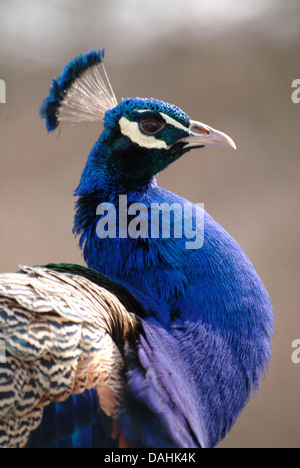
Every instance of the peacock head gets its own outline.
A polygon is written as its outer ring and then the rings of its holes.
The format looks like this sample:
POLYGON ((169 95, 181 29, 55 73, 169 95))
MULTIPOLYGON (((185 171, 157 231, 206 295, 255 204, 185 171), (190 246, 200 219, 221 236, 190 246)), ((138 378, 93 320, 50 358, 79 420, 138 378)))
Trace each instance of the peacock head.
POLYGON ((104 120, 104 129, 90 156, 94 164, 93 173, 97 172, 97 164, 100 173, 105 165, 105 170, 124 181, 148 181, 191 149, 204 147, 210 145, 229 146, 236 149, 235 143, 229 136, 202 123, 191 120, 186 113, 177 107, 159 100, 138 98, 127 98, 118 103, 107 76, 103 62, 104 55, 104 51, 92 51, 85 55, 79 55, 68 64, 62 71, 61 76, 53 81, 49 96, 45 100, 41 108, 41 116, 45 118, 48 131, 54 130, 61 121, 68 121, 72 123, 83 121, 95 121, 104 120))

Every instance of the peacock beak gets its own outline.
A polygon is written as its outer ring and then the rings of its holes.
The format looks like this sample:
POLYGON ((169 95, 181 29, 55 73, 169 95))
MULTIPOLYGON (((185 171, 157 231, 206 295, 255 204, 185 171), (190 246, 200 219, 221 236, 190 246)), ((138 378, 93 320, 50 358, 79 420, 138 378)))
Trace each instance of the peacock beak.
POLYGON ((236 150, 237 149, 236 145, 233 140, 229 136, 224 133, 214 129, 205 124, 198 122, 194 121, 190 121, 189 135, 182 140, 180 140, 188 145, 185 147, 193 147, 213 145, 216 146, 229 146, 236 150))

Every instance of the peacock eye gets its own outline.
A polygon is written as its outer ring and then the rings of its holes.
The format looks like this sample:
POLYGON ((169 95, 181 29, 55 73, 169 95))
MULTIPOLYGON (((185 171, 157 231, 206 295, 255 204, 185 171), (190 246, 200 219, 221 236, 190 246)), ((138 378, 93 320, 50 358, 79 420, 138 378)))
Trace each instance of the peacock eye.
POLYGON ((156 134, 164 128, 166 124, 164 122, 160 122, 154 119, 144 119, 146 120, 141 120, 139 123, 139 128, 142 133, 146 135, 154 135, 156 134))

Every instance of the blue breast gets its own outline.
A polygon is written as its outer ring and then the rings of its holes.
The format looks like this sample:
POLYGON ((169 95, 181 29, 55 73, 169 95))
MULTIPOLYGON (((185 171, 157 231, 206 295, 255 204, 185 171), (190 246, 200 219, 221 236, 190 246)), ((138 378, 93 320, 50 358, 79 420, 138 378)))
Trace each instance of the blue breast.
MULTIPOLYGON (((142 302, 145 311, 144 330, 153 330, 144 338, 153 351, 152 359, 154 367, 151 383, 148 377, 147 386, 152 391, 144 397, 144 403, 151 399, 153 407, 159 405, 160 381, 170 382, 170 372, 173 376, 174 386, 178 388, 178 383, 189 380, 186 399, 193 408, 193 413, 186 417, 194 420, 188 424, 199 426, 195 431, 204 446, 214 446, 227 432, 250 397, 252 390, 258 386, 259 379, 270 358, 270 338, 273 326, 271 301, 261 281, 250 262, 234 239, 206 213, 204 213, 204 243, 201 249, 187 249, 187 242, 192 241, 183 234, 182 238, 175 238, 176 216, 171 218, 171 239, 157 238, 133 239, 129 236, 124 239, 99 239, 96 230, 100 217, 96 215, 97 206, 104 201, 100 192, 92 195, 93 199, 79 201, 77 222, 84 217, 87 228, 82 238, 85 260, 90 267, 118 279, 142 302), (176 364, 169 373, 167 365, 156 364, 165 361, 170 344, 172 342, 173 355, 177 355, 176 364), (161 342, 156 338, 168 331, 163 345, 151 346, 151 341, 161 342)), ((148 228, 151 233, 151 207, 153 203, 176 203, 185 208, 189 202, 151 183, 142 193, 128 192, 128 205, 138 200, 148 208, 148 228)), ((132 369, 130 392, 138 398, 145 383, 138 376, 140 369, 132 369)), ((135 421, 136 412, 133 407, 127 414, 126 428, 130 427, 129 420, 135 421)), ((117 223, 119 219, 118 197, 108 200, 116 206, 117 223)), ((163 415, 162 420, 167 419, 165 407, 155 413, 163 415)), ((182 410, 174 411, 171 419, 182 415, 182 410)), ((196 220, 195 205, 192 209, 194 228, 196 220)), ((165 396, 164 401, 170 402, 170 396, 165 396)), ((169 425, 177 427, 172 420, 169 425)), ((139 351, 144 354, 144 345, 139 351)))

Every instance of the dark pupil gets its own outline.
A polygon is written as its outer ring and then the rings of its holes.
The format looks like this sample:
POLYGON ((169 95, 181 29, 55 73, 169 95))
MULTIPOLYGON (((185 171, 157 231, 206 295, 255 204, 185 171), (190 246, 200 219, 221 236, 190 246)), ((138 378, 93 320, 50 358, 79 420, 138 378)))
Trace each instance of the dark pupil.
POLYGON ((139 123, 139 126, 142 132, 149 135, 153 135, 157 133, 163 128, 163 124, 153 119, 147 119, 149 120, 144 120, 139 123))

